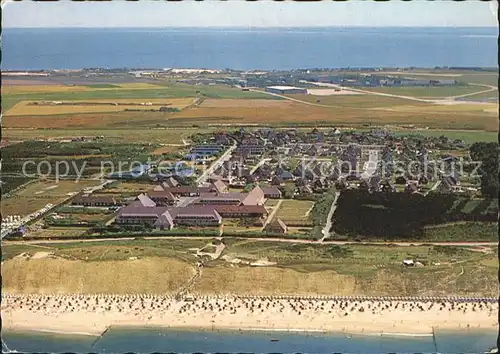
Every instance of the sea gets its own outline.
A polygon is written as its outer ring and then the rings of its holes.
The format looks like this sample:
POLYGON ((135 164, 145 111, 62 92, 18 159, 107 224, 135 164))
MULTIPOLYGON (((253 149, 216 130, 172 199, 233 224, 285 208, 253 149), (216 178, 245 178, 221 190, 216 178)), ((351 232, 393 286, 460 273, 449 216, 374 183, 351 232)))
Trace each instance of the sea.
MULTIPOLYGON (((197 68, 251 70, 282 70, 314 68, 440 67, 497 67, 497 28, 288 28, 272 29, 258 28, 194 28, 46 29, 18 29, 4 28, 2 32, 2 70, 33 70, 99 68, 197 68)), ((145 328, 112 328, 96 342, 95 337, 37 332, 22 332, 2 331, 2 351, 34 352, 115 353, 133 352, 138 353, 168 352, 181 353, 297 353, 431 353, 482 353, 496 346, 497 332, 482 331, 437 332, 435 337, 346 335, 342 334, 301 334, 293 333, 185 331, 145 328)))
POLYGON ((56 28, 4 28, 2 32, 2 70, 72 69, 93 68, 198 68, 248 70, 254 69, 271 70, 284 70, 314 68, 434 67, 439 66, 462 67, 497 67, 497 44, 498 28, 426 28, 380 27, 376 28, 358 27, 331 27, 327 28, 56 28))
POLYGON ((95 337, 80 335, 67 335, 38 332, 21 332, 3 331, 2 336, 3 352, 42 352, 59 353, 63 352, 80 353, 187 353, 312 353, 317 354, 330 353, 355 353, 359 354, 396 353, 485 353, 496 346, 497 332, 489 331, 466 330, 453 332, 435 332, 435 336, 397 336, 393 335, 381 336, 334 334, 271 332, 169 330, 158 328, 115 328, 111 327, 98 341, 95 337))

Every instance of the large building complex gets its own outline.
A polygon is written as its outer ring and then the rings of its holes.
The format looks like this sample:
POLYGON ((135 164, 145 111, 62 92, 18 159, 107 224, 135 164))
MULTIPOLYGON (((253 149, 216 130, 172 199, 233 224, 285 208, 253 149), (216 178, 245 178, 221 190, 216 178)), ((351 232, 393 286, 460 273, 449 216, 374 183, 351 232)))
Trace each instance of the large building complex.
POLYGON ((267 92, 279 94, 307 94, 307 90, 308 89, 291 86, 268 86, 270 87, 266 87, 265 91, 267 92))

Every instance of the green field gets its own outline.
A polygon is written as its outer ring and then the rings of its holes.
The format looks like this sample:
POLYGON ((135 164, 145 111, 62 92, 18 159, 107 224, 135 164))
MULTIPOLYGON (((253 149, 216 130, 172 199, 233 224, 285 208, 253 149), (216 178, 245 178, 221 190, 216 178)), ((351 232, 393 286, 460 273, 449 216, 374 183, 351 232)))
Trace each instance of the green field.
POLYGON ((478 131, 456 130, 417 130, 395 131, 394 130, 394 134, 399 135, 419 134, 423 136, 438 137, 443 135, 451 139, 462 139, 465 143, 484 142, 494 142, 498 141, 498 132, 483 131, 479 130, 478 131))
POLYGON ((88 129, 32 129, 4 128, 2 132, 3 134, 2 138, 14 141, 21 141, 25 140, 57 138, 65 137, 72 138, 70 137, 89 136, 93 137, 100 136, 104 136, 106 141, 118 143, 125 141, 132 143, 144 143, 179 144, 183 144, 182 138, 187 139, 191 135, 196 133, 213 132, 218 128, 211 128, 207 127, 199 128, 185 127, 187 128, 149 129, 129 129, 125 128, 121 129, 106 128, 88 129))
POLYGON ((498 231, 499 233, 498 223, 494 222, 465 222, 463 223, 447 224, 434 227, 429 227, 424 229, 424 233, 423 240, 430 242, 435 241, 454 241, 458 242, 463 241, 471 242, 475 241, 490 242, 494 242, 498 241, 498 231))
POLYGON ((192 97, 223 98, 260 99, 280 99, 280 98, 264 94, 242 90, 225 86, 197 86, 182 84, 174 84, 168 83, 169 86, 148 89, 143 88, 133 89, 118 87, 114 89, 115 85, 99 84, 85 86, 96 90, 83 91, 50 92, 50 86, 47 87, 49 92, 23 93, 16 93, 2 94, 2 107, 4 112, 20 101, 34 101, 43 100, 56 101, 102 99, 125 98, 151 98, 177 98, 192 97))
POLYGON ((307 214, 309 210, 313 207, 314 203, 313 201, 293 200, 284 200, 274 218, 280 218, 286 223, 287 220, 291 220, 295 221, 302 220, 310 220, 307 214))

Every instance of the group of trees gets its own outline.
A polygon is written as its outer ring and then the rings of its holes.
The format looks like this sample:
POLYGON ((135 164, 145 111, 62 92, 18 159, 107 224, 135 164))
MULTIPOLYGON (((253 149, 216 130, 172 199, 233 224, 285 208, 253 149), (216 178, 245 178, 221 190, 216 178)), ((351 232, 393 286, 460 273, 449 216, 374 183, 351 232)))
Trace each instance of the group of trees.
POLYGON ((380 192, 374 193, 358 190, 346 190, 341 193, 337 202, 337 208, 334 215, 333 231, 343 235, 376 237, 380 238, 419 237, 423 235, 425 226, 457 221, 494 221, 497 215, 493 213, 484 213, 484 207, 492 201, 486 199, 477 212, 463 213, 463 206, 468 202, 468 198, 451 194, 430 194, 426 196, 418 194, 393 193, 389 194, 380 192))
POLYGON ((484 196, 494 198, 498 198, 499 188, 499 144, 494 142, 489 143, 481 142, 476 142, 470 146, 470 155, 472 160, 481 163, 479 169, 481 184, 481 191, 484 196))

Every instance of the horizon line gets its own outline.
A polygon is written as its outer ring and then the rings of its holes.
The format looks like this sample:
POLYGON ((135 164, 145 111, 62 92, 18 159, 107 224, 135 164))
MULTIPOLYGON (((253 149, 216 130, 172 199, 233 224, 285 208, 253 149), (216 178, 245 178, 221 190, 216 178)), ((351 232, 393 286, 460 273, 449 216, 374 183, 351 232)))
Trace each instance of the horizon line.
POLYGON ((318 25, 290 26, 251 26, 237 26, 227 25, 219 26, 215 25, 199 26, 113 26, 109 27, 101 26, 4 26, 3 29, 73 29, 71 28, 80 29, 161 29, 250 29, 299 29, 312 28, 310 29, 329 28, 370 28, 374 29, 379 28, 435 28, 458 29, 466 28, 469 29, 473 28, 490 29, 498 29, 499 25, 497 24, 493 26, 453 26, 431 25, 416 25, 412 26, 390 25, 377 26, 371 25, 318 25))

